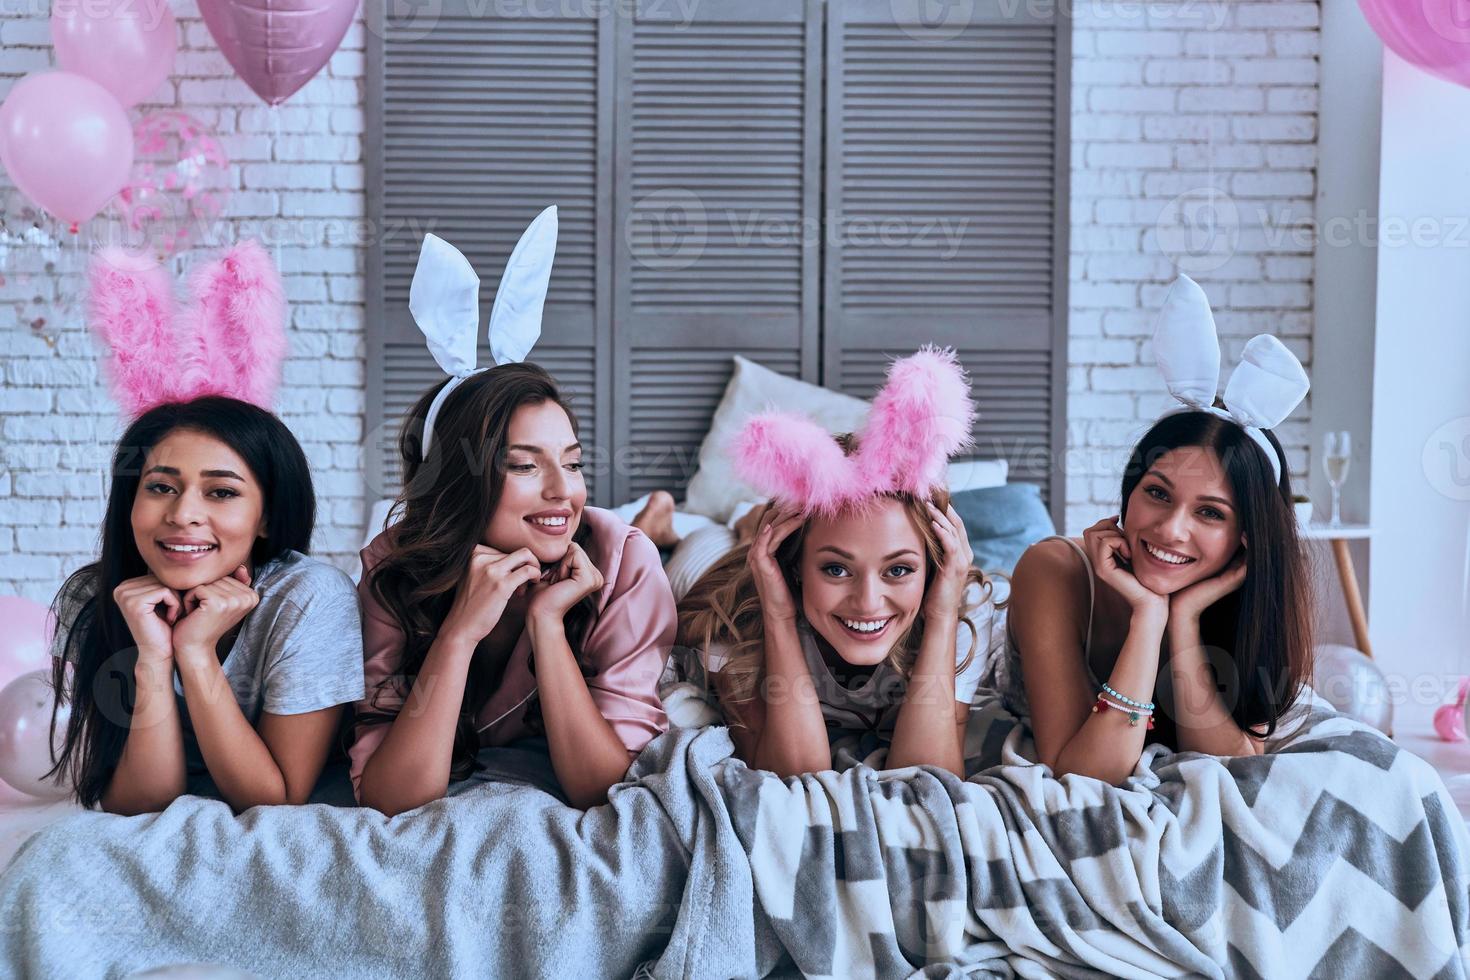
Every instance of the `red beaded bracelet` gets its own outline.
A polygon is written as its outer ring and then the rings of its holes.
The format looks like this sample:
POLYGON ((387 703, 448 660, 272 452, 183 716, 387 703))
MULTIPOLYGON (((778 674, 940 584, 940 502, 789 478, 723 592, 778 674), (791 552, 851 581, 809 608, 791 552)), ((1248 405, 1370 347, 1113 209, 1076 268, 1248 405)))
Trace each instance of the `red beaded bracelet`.
MULTIPOLYGON (((1109 708, 1123 712, 1128 716, 1130 727, 1136 727, 1141 716, 1139 711, 1125 708, 1114 703, 1099 695, 1096 702, 1091 709, 1094 714, 1109 708)), ((1146 730, 1154 730, 1154 724, 1152 713, 1147 714, 1146 730)))

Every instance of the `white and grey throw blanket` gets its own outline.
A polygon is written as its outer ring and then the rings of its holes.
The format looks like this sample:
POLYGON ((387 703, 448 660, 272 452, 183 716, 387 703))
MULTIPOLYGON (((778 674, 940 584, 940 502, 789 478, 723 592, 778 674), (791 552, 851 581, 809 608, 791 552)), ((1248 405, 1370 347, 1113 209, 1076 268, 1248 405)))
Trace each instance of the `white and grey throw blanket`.
POLYGON ((480 784, 393 821, 368 811, 323 806, 260 808, 234 818, 223 803, 185 797, 160 815, 130 818, 84 813, 44 830, 25 846, 0 881, 0 976, 117 976, 171 962, 225 963, 266 977, 549 976, 605 977, 924 976, 1464 977, 1470 970, 1470 838, 1434 769, 1371 730, 1310 702, 1266 755, 1225 761, 1150 747, 1124 789, 1073 776, 1059 781, 1029 761, 1029 735, 991 699, 982 697, 969 733, 970 781, 915 768, 880 774, 865 766, 784 781, 731 760, 729 736, 720 728, 671 731, 648 748, 606 806, 579 814, 533 786, 480 784))

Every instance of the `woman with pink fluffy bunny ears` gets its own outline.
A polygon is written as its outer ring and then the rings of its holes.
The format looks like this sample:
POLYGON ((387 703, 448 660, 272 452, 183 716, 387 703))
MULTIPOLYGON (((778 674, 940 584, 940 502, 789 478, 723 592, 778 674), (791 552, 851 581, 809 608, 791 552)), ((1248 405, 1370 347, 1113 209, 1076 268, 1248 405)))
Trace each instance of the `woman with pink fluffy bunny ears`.
POLYGON ((283 290, 274 266, 259 244, 246 241, 191 275, 192 302, 175 316, 169 278, 153 264, 112 250, 102 253, 92 266, 89 320, 111 350, 109 371, 116 400, 132 420, 114 450, 99 559, 71 575, 53 603, 58 625, 52 649, 58 703, 72 705, 54 775, 68 781, 80 803, 123 815, 160 811, 185 792, 218 796, 238 811, 257 805, 307 802, 336 736, 344 705, 363 695, 361 620, 355 588, 343 571, 307 556, 314 522, 314 495, 307 459, 293 434, 269 410, 286 350, 283 290))
POLYGON ((740 756, 748 765, 788 776, 864 762, 886 768, 933 764, 963 777, 964 728, 990 644, 991 583, 973 564, 967 533, 942 484, 949 456, 968 444, 974 413, 967 381, 952 351, 926 348, 893 364, 862 433, 833 437, 808 418, 770 413, 750 419, 731 446, 741 478, 770 497, 753 541, 737 547, 699 580, 679 605, 679 646, 699 653, 686 667, 690 676, 703 672, 712 684, 740 756))

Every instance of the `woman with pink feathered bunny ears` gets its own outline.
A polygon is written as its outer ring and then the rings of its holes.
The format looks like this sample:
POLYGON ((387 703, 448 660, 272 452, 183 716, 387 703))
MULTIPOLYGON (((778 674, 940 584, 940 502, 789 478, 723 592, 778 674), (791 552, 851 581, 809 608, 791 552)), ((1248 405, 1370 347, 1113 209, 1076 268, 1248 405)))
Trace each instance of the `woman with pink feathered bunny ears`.
POLYGON ((711 681, 740 756, 748 765, 786 776, 831 769, 835 763, 867 762, 889 768, 933 764, 963 777, 963 729, 990 644, 991 584, 973 564, 967 532, 942 483, 949 456, 968 444, 974 413, 967 381, 952 352, 928 348, 893 364, 862 433, 834 438, 808 418, 771 413, 752 418, 734 440, 733 455, 741 478, 770 497, 753 541, 739 546, 702 576, 679 604, 679 647, 698 652, 699 665, 711 681))
POLYGON ((103 252, 92 266, 89 318, 110 349, 110 375, 116 399, 132 419, 115 449, 99 559, 70 576, 53 603, 58 625, 53 646, 55 690, 72 706, 54 775, 69 780, 80 803, 123 814, 159 811, 185 792, 220 796, 237 811, 256 805, 307 802, 336 736, 343 706, 363 695, 361 620, 355 588, 344 572, 307 556, 314 520, 314 496, 307 460, 292 433, 269 410, 285 349, 283 289, 274 267, 259 245, 246 241, 191 275, 192 302, 175 316, 169 281, 158 267, 115 251, 103 252))

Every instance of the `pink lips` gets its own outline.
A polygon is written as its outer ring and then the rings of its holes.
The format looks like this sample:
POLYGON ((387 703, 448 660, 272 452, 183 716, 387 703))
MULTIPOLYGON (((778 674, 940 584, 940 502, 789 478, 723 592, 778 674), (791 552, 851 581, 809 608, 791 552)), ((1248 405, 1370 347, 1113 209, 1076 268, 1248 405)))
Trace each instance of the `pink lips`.
POLYGON ((572 512, 568 510, 550 510, 526 516, 525 521, 535 530, 549 536, 561 536, 567 534, 572 526, 571 520, 572 512), (553 526, 537 522, 536 518, 557 518, 555 517, 565 518, 565 523, 553 526))
POLYGON ((1192 560, 1183 563, 1175 564, 1164 561, 1154 556, 1148 549, 1148 548, 1141 539, 1136 550, 1144 555, 1151 564, 1163 570, 1172 571, 1188 567, 1194 563, 1192 560))
POLYGON ((187 539, 163 539, 157 543, 159 552, 167 562, 181 564, 190 564, 208 557, 218 550, 218 546, 210 542, 187 539), (208 545, 208 550, 186 552, 172 551, 164 545, 208 545))
POLYGON ((889 617, 882 629, 872 632, 861 632, 851 629, 843 622, 843 618, 834 616, 842 630, 849 636, 862 641, 869 641, 878 639, 886 635, 893 623, 895 617, 889 617))

